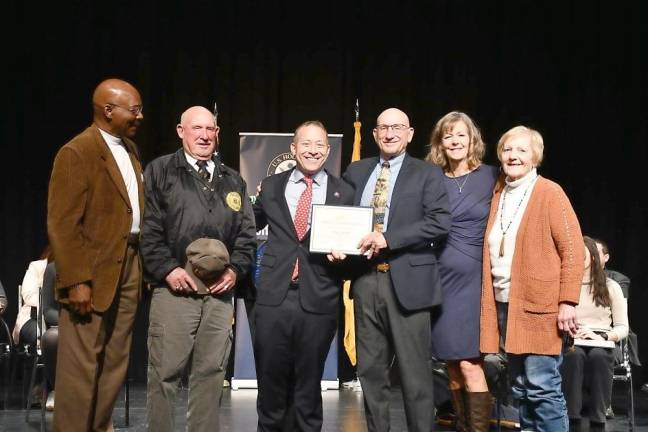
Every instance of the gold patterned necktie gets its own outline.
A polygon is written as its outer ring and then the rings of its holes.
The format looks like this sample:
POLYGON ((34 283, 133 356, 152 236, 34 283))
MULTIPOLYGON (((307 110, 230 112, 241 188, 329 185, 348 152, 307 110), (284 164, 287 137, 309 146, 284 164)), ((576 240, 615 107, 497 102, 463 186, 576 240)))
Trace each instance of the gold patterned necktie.
POLYGON ((374 209, 374 231, 379 232, 384 232, 384 224, 385 214, 387 206, 389 186, 390 176, 390 165, 388 161, 382 163, 380 172, 377 179, 371 205, 374 209))

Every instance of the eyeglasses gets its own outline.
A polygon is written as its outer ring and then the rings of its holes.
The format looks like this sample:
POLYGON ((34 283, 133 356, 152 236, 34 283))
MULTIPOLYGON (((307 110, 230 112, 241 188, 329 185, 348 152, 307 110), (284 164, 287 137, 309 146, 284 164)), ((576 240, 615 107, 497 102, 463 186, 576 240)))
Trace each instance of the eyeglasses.
POLYGON ((391 128, 393 132, 398 133, 411 129, 411 127, 403 124, 394 124, 390 125, 382 124, 378 124, 380 125, 376 125, 375 129, 380 133, 385 133, 391 128))
POLYGON ((108 103, 108 105, 117 107, 128 111, 135 116, 136 116, 143 112, 143 105, 135 105, 128 107, 124 107, 117 104, 112 103, 108 103))

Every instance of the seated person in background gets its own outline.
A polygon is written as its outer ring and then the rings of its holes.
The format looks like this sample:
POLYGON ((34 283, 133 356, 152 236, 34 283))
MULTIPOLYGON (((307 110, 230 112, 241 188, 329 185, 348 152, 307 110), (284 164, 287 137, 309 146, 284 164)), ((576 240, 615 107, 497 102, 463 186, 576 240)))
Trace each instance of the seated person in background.
POLYGON ((43 332, 41 339, 41 345, 44 361, 45 371, 48 388, 48 395, 46 403, 46 409, 51 412, 54 408, 54 392, 56 365, 58 341, 58 329, 59 305, 54 296, 56 275, 55 262, 49 262, 46 268, 43 280, 42 296, 43 318, 44 323, 43 332))
MULTIPOLYGON (((607 268, 606 266, 610 258, 609 248, 606 242, 598 238, 594 238, 598 251, 601 264, 605 272, 607 277, 613 280, 619 284, 623 292, 624 296, 627 301, 629 298, 631 281, 629 277, 617 271, 607 268)), ((635 365, 642 366, 638 356, 637 336, 630 328, 629 330, 628 336, 629 358, 630 362, 635 365)), ((606 417, 609 419, 614 417, 614 413, 611 406, 611 401, 608 401, 608 407, 606 411, 606 417)), ((616 356, 617 362, 621 361, 622 355, 620 349, 617 349, 616 356)), ((648 384, 644 384, 644 386, 648 391, 648 384)))
POLYGON ((601 265, 607 277, 613 280, 619 284, 623 292, 625 298, 628 299, 630 286, 631 281, 629 277, 617 271, 606 268, 606 265, 610 259, 610 255, 608 246, 606 242, 600 239, 594 238, 597 248, 598 254, 600 259, 601 265))
POLYGON ((611 394, 614 362, 614 345, 608 342, 617 342, 626 337, 628 333, 627 303, 619 284, 606 277, 599 256, 595 241, 585 235, 585 269, 582 283, 579 303, 576 307, 578 329, 574 339, 574 347, 566 353, 561 368, 563 392, 566 398, 570 425, 570 430, 580 430, 581 411, 583 404, 583 388, 589 389, 589 409, 590 431, 605 431, 606 409, 611 394))
POLYGON ((0 315, 2 315, 7 305, 7 298, 2 284, 0 281, 0 315))
POLYGON ((43 284, 43 279, 48 262, 52 257, 50 245, 46 246, 39 259, 30 263, 23 279, 21 286, 22 306, 19 311, 13 333, 13 337, 14 343, 29 344, 35 344, 38 334, 37 321, 39 302, 39 291, 43 284))

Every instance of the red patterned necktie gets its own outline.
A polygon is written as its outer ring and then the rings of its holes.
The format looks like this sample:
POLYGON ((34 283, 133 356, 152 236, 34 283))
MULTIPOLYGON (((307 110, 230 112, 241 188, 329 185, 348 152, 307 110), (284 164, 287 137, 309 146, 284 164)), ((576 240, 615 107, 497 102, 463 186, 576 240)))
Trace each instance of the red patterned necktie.
MULTIPOLYGON (((301 242, 306 234, 308 226, 310 212, 312 200, 312 190, 313 178, 309 176, 304 176, 303 180, 306 185, 306 189, 302 193, 299 199, 295 215, 294 222, 295 229, 298 240, 301 242)), ((293 271, 292 276, 293 281, 297 280, 299 272, 299 262, 297 258, 293 271)))

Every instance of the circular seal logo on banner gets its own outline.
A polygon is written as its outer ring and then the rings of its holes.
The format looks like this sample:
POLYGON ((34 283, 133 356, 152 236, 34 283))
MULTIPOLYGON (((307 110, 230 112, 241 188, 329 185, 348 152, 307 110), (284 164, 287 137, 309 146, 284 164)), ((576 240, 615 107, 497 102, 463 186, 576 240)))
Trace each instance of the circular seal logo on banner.
POLYGON ((296 164, 294 158, 290 152, 286 152, 278 155, 273 158, 270 163, 267 170, 267 174, 268 176, 286 171, 292 169, 296 164))
POLYGON ((242 203, 241 197, 239 193, 235 192, 229 192, 226 197, 226 202, 229 207, 233 210, 237 212, 240 211, 242 203))

